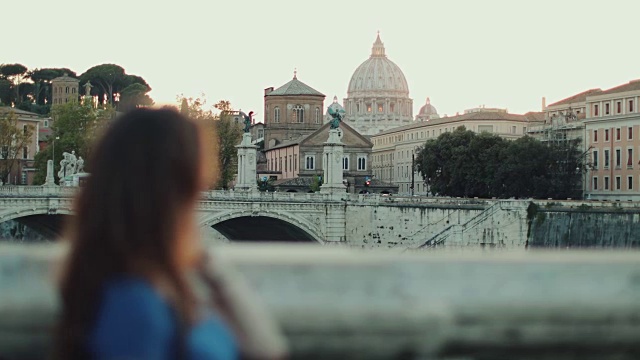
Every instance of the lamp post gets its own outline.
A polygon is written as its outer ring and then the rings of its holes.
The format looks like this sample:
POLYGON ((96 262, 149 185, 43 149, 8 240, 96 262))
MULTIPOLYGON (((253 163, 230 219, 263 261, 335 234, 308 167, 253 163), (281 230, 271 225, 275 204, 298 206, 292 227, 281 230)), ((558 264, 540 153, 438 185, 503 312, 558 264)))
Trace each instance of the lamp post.
POLYGON ((411 176, 411 194, 412 198, 414 196, 415 180, 415 153, 412 153, 412 157, 411 176))

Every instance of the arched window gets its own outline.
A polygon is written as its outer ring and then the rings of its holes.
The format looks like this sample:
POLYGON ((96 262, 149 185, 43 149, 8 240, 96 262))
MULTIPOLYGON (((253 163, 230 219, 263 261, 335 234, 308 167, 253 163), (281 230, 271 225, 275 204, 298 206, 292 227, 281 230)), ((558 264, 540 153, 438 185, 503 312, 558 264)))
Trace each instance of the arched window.
POLYGON ((279 123, 280 121, 280 110, 278 106, 277 105, 274 109, 274 121, 275 123, 279 123))
POLYGON ((76 92, 76 88, 72 88, 72 94, 75 94, 76 92))
POLYGON ((349 158, 348 156, 344 156, 343 159, 343 170, 349 170, 349 158))
POLYGON ((358 103, 356 103, 356 113, 359 113, 360 111, 360 104, 358 103))
POLYGON ((69 93, 69 88, 68 85, 65 89, 65 93, 69 93))
POLYGON ((296 105, 293 109, 293 118, 294 122, 303 123, 304 121, 304 108, 300 105, 296 105))
POLYGON ((315 123, 318 124, 320 123, 320 112, 319 108, 316 107, 315 110, 315 123))
POLYGON ((379 104, 378 107, 378 111, 379 113, 383 113, 384 112, 384 108, 383 104, 379 104))

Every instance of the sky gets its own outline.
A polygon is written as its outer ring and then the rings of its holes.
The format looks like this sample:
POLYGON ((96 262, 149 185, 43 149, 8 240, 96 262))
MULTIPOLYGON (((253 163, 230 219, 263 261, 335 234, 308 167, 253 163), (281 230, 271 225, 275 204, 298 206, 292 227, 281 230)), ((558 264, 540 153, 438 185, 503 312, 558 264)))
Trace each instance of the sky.
POLYGON ((124 67, 127 73, 142 76, 152 86, 151 97, 159 104, 177 104, 176 96, 196 97, 204 94, 210 105, 222 99, 229 100, 234 108, 257 112, 256 119, 262 122, 264 88, 278 87, 290 81, 296 68, 298 79, 326 95, 325 106, 329 106, 335 94, 342 102, 354 69, 369 57, 378 30, 385 46, 387 56, 402 69, 408 82, 415 115, 428 96, 442 117, 479 106, 507 108, 512 113, 541 111, 541 97, 546 97, 548 104, 591 88, 610 88, 640 77, 640 33, 637 25, 640 15, 640 0, 581 1, 565 0, 377 0, 321 1, 265 0, 247 1, 183 0, 179 1, 117 0, 102 2, 67 0, 30 0, 28 10, 10 9, 2 19, 6 42, 0 49, 0 63, 21 63, 29 68, 68 67, 80 74, 92 66, 104 63, 114 63, 124 67))

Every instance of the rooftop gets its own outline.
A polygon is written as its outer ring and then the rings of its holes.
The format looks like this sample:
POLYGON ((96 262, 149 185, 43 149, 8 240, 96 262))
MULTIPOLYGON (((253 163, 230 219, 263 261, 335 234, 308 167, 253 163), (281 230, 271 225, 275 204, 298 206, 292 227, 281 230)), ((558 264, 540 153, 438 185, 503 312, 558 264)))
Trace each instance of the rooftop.
POLYGON ((616 93, 617 93, 640 90, 640 79, 635 79, 637 80, 633 80, 628 83, 614 87, 610 89, 600 92, 602 93, 594 94, 595 95, 604 95, 616 93))
POLYGON ((554 103, 547 105, 548 107, 560 105, 566 105, 579 102, 585 102, 588 96, 597 95, 603 92, 602 91, 601 89, 597 88, 598 89, 591 89, 580 93, 569 97, 554 103))
POLYGON ((294 74, 293 79, 275 90, 268 93, 264 96, 278 96, 297 95, 301 95, 326 96, 302 82, 297 79, 297 75, 294 74))

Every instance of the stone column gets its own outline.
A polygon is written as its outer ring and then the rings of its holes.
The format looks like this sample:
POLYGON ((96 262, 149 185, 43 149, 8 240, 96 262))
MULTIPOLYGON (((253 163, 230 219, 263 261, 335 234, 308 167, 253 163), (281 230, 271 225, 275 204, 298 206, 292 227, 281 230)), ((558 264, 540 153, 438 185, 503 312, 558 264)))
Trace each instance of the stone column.
POLYGON ((345 186, 343 183, 343 171, 342 167, 343 151, 344 144, 340 140, 337 129, 329 129, 329 139, 324 143, 323 160, 323 183, 321 187, 321 193, 338 193, 343 194, 345 191, 345 186))
POLYGON ((53 160, 48 160, 47 163, 47 173, 44 186, 56 186, 54 176, 54 167, 53 160))
POLYGON ((236 146, 238 150, 238 167, 237 180, 234 189, 237 191, 254 192, 258 191, 257 187, 256 166, 257 146, 251 144, 251 133, 244 133, 241 144, 236 146))

